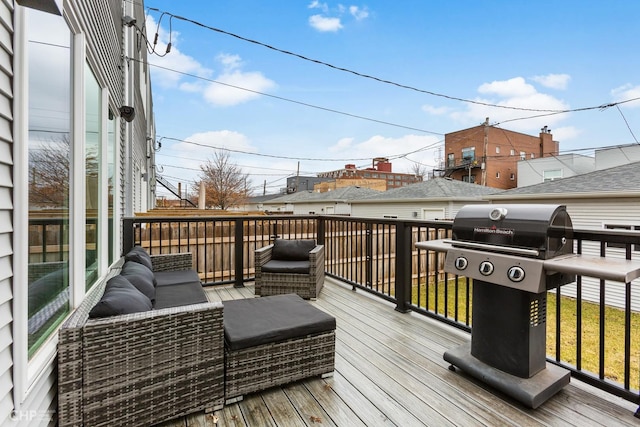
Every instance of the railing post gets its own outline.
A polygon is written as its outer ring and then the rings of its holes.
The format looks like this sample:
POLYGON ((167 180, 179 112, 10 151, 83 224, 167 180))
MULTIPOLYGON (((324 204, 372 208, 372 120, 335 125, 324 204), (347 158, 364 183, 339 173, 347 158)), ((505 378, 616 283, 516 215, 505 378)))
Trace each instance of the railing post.
POLYGON ((235 222, 235 280, 234 287, 239 288, 244 286, 244 273, 243 269, 244 263, 244 219, 236 219, 235 222))
POLYGON ((316 222, 316 236, 317 244, 320 245, 324 245, 325 243, 325 221, 324 217, 317 217, 316 222))
POLYGON ((404 313, 410 311, 409 309, 411 294, 411 258, 412 254, 411 241, 411 226, 405 222, 398 221, 396 225, 396 251, 395 268, 396 272, 395 277, 395 288, 396 306, 395 310, 404 313))
POLYGON ((134 223, 134 218, 122 218, 123 230, 122 255, 127 253, 134 245, 134 233, 133 229, 134 223))

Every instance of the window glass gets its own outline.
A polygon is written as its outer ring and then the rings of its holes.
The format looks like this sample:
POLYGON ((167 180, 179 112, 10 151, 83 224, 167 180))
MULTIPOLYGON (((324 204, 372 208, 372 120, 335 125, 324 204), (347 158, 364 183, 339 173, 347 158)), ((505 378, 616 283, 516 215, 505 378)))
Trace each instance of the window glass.
POLYGON ((86 228, 85 232, 86 240, 85 256, 86 264, 86 283, 87 289, 95 282, 98 276, 98 265, 99 239, 98 228, 99 222, 98 214, 100 210, 99 180, 100 151, 101 129, 100 123, 101 97, 100 88, 95 77, 87 63, 85 69, 85 153, 86 193, 85 197, 86 215, 86 228))
POLYGON ((62 17, 29 9, 26 16, 28 75, 28 166, 29 170, 28 187, 28 243, 28 353, 30 358, 52 333, 69 311, 69 227, 71 144, 71 33, 62 17))
POLYGON ((562 178, 562 172, 561 168, 556 170, 547 170, 543 171, 543 176, 544 182, 551 181, 562 178))
POLYGON ((471 162, 475 161, 475 147, 470 147, 466 148, 462 148, 462 157, 465 162, 471 162))
POLYGON ((116 149, 116 123, 115 116, 110 110, 109 112, 107 126, 107 156, 108 192, 108 235, 109 239, 108 244, 108 260, 110 266, 114 259, 114 240, 115 242, 113 217, 114 213, 114 198, 116 149))
POLYGON ((455 166, 455 157, 454 153, 449 153, 447 159, 447 165, 448 167, 452 167, 455 166))

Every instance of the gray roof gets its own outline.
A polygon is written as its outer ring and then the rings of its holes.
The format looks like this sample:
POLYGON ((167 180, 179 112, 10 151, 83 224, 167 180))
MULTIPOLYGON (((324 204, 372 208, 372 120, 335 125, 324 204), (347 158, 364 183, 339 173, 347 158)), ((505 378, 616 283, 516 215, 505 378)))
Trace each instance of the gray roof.
POLYGON ((640 192, 640 161, 628 164, 556 180, 513 189, 505 191, 499 194, 500 198, 515 195, 556 194, 582 193, 627 192, 640 192))
POLYGON ((281 194, 266 194, 268 195, 253 196, 248 198, 248 202, 251 203, 261 203, 272 200, 273 199, 281 196, 281 194))
POLYGON ((442 199, 462 199, 477 198, 502 191, 499 189, 468 183, 447 178, 434 178, 429 180, 402 187, 391 189, 384 192, 373 195, 362 201, 399 200, 442 199))
POLYGON ((272 203, 293 203, 298 202, 302 203, 306 202, 323 201, 350 201, 369 197, 380 193, 380 191, 374 190, 367 188, 355 186, 349 186, 326 192, 301 191, 279 197, 270 201, 272 203))

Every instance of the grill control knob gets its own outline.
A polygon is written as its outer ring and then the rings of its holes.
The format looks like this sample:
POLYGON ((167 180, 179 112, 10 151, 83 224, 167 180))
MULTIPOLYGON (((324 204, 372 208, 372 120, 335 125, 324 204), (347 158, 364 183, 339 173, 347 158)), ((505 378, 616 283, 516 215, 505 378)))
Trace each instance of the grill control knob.
POLYGON ((521 282, 525 277, 525 273, 524 269, 518 266, 514 266, 510 268, 509 269, 507 273, 509 278, 512 282, 521 282))
POLYGON ((479 266, 479 270, 482 275, 487 276, 492 274, 494 270, 494 266, 491 262, 487 261, 483 261, 479 266))
POLYGON ((464 270, 467 268, 468 264, 468 260, 464 257, 460 256, 461 257, 456 258, 454 262, 454 265, 457 270, 464 270))

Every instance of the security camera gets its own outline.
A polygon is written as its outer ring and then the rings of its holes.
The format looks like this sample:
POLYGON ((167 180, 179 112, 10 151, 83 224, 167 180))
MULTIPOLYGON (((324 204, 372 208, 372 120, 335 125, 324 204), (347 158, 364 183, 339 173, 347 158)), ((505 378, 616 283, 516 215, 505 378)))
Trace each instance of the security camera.
POLYGON ((122 106, 121 108, 120 106, 120 111, 122 118, 128 122, 130 122, 134 119, 135 115, 135 111, 133 107, 127 106, 122 106))

